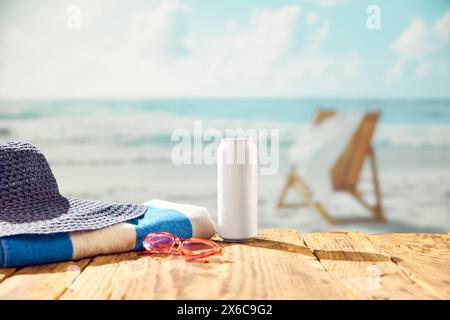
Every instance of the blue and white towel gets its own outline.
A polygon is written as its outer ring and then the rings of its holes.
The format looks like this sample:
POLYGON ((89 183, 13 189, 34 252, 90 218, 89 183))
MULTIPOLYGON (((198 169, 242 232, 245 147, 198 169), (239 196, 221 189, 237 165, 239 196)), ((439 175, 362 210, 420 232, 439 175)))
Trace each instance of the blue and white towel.
POLYGON ((206 208, 157 200, 152 200, 143 204, 149 209, 140 217, 102 229, 90 231, 51 234, 41 235, 18 235, 0 238, 0 267, 15 267, 71 260, 76 260, 101 254, 109 254, 130 251, 143 251, 143 242, 145 235, 151 232, 168 232, 184 238, 193 237, 209 239, 216 233, 216 228, 206 208))

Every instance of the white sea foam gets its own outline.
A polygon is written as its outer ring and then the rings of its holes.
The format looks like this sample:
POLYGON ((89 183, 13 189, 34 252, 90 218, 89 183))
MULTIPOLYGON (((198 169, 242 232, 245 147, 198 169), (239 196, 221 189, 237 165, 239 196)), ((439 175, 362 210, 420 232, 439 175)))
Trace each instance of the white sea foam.
POLYGON ((378 143, 402 146, 422 146, 445 147, 450 147, 450 124, 381 124, 376 133, 376 140, 378 143))
MULTIPOLYGON (((94 108, 90 110, 86 108, 80 111, 68 112, 34 118, 20 117, 5 119, 0 119, 0 143, 13 140, 20 140, 32 142, 52 156, 52 161, 67 164, 86 163, 84 164, 130 162, 164 162, 170 160, 170 148, 176 144, 169 140, 174 129, 184 128, 192 132, 194 121, 202 120, 203 129, 216 128, 223 132, 227 129, 249 128, 260 129, 279 129, 281 149, 288 148, 301 135, 307 124, 265 120, 242 120, 199 118, 188 116, 180 116, 167 112, 151 112, 128 109, 94 108)), ((440 148, 450 148, 450 124, 407 124, 381 123, 377 129, 375 137, 375 146, 405 146, 415 148, 425 146, 440 148)))

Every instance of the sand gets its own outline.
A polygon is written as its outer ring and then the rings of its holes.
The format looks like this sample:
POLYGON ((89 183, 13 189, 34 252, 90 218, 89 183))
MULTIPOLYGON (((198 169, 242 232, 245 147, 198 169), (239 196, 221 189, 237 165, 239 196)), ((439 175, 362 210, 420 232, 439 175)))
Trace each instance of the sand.
MULTIPOLYGON (((284 177, 281 172, 287 172, 287 167, 283 167, 277 176, 259 176, 259 227, 292 227, 301 232, 328 231, 359 231, 368 233, 389 232, 448 232, 450 228, 450 172, 444 168, 410 169, 384 169, 380 173, 384 210, 388 223, 384 224, 374 223, 351 223, 332 226, 325 222, 314 210, 306 208, 290 209, 276 209, 277 197, 282 186, 284 177)), ((217 215, 216 184, 216 170, 214 166, 195 165, 179 166, 163 163, 158 164, 152 163, 113 164, 89 165, 53 165, 53 170, 59 182, 61 192, 67 196, 110 201, 130 201, 140 203, 154 198, 203 206, 207 207, 214 220, 217 215)), ((369 213, 345 193, 335 193, 326 205, 328 209, 335 217, 370 217, 369 213)), ((359 188, 367 198, 371 200, 369 172, 364 170, 359 188)), ((288 196, 288 200, 297 200, 294 190, 288 196)))

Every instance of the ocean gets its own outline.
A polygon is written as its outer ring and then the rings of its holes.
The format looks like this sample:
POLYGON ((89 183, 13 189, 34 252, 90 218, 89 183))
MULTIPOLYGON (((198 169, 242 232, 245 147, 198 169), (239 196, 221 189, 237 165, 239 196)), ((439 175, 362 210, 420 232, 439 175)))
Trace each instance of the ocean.
MULTIPOLYGON (((62 193, 68 196, 111 201, 141 202, 155 198, 206 206, 214 218, 216 214, 215 166, 211 165, 174 165, 171 160, 171 150, 176 143, 170 139, 175 129, 185 129, 192 133, 195 121, 201 121, 203 128, 214 128, 223 132, 227 129, 278 129, 280 136, 280 165, 276 175, 260 177, 260 227, 294 227, 302 232, 328 230, 360 230, 365 232, 406 231, 450 232, 450 100, 321 99, 279 98, 182 98, 176 99, 130 100, 102 100, 0 101, 0 143, 16 140, 28 141, 39 147, 46 155, 57 178, 62 193), (380 110, 382 115, 374 138, 374 145, 380 171, 385 213, 390 222, 386 225, 370 224, 353 224, 329 226, 309 209, 275 210, 277 196, 290 165, 287 155, 289 149, 313 117, 318 107, 350 111, 380 110)), ((361 215, 368 214, 343 195, 331 201, 330 210, 337 215, 361 215)), ((361 184, 361 189, 366 190, 371 182, 366 169, 361 184)), ((370 198, 370 190, 366 192, 370 198)))

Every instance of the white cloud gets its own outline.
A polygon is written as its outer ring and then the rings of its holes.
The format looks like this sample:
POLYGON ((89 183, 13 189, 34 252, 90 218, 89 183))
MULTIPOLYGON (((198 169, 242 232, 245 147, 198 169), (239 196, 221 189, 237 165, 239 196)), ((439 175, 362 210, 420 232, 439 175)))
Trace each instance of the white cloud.
POLYGON ((308 12, 307 16, 306 17, 307 24, 312 26, 316 24, 318 21, 318 17, 315 13, 311 12, 308 12))
POLYGON ((315 2, 322 6, 329 7, 330 7, 342 4, 347 1, 345 0, 315 0, 315 2))
POLYGON ((236 21, 232 20, 231 20, 227 22, 226 27, 227 32, 232 33, 238 32, 239 30, 239 25, 236 21))
POLYGON ((411 70, 413 76, 424 77, 430 74, 434 71, 440 68, 439 64, 443 63, 448 64, 448 59, 450 32, 450 9, 441 17, 436 20, 432 26, 426 24, 423 20, 416 18, 411 23, 395 42, 393 46, 393 51, 398 54, 398 59, 390 70, 387 75, 390 80, 400 79, 407 70, 411 70))
MULTIPOLYGON (((340 95, 343 89, 350 90, 358 85, 358 76, 363 60, 356 54, 333 57, 321 53, 321 49, 328 39, 331 23, 317 18, 315 23, 308 28, 300 39, 295 33, 301 19, 309 20, 298 5, 289 5, 277 9, 256 8, 249 12, 248 22, 227 21, 222 34, 209 35, 194 33, 179 23, 193 14, 188 7, 178 0, 165 0, 141 12, 122 12, 119 16, 110 17, 105 13, 105 21, 115 21, 98 30, 102 23, 92 17, 85 19, 88 24, 77 34, 58 27, 58 21, 54 21, 48 29, 18 22, 9 29, 9 36, 0 38, 0 55, 5 63, 0 65, 0 97, 120 97, 135 98, 168 96, 311 95, 340 95), (300 43, 302 50, 292 51, 296 41, 300 43), (173 54, 174 49, 184 50, 183 54, 173 54)), ((89 11, 90 1, 82 6, 83 11, 89 11)))
POLYGON ((192 42, 190 49, 194 59, 202 59, 204 64, 214 66, 211 71, 225 80, 230 80, 234 81, 239 80, 243 82, 254 80, 267 74, 270 70, 286 53, 292 43, 294 28, 297 18, 300 13, 300 8, 297 6, 286 6, 278 10, 268 9, 253 9, 250 14, 250 28, 246 30, 240 30, 240 32, 218 36, 208 39, 198 39, 192 42))
POLYGON ((308 30, 307 35, 307 40, 306 51, 308 54, 312 54, 314 55, 319 54, 321 48, 328 38, 330 30, 330 24, 328 21, 324 21, 320 26, 314 29, 308 30))
POLYGON ((389 81, 395 81, 400 80, 403 74, 403 71, 405 67, 405 61, 401 59, 397 61, 396 61, 391 68, 387 71, 386 75, 386 79, 389 81))
POLYGON ((447 45, 450 39, 450 9, 448 12, 441 17, 436 21, 433 28, 435 32, 441 39, 447 45))
POLYGON ((333 7, 344 3, 348 0, 299 0, 299 2, 304 3, 314 3, 320 6, 325 7, 333 7))
MULTIPOLYGON (((130 36, 132 44, 139 52, 152 54, 164 50, 163 54, 167 52, 168 47, 170 47, 170 43, 173 39, 172 33, 177 32, 175 22, 178 14, 188 12, 190 7, 176 0, 169 1, 163 1, 150 10, 136 14, 132 20, 130 31, 130 36)), ((180 40, 179 38, 174 40, 180 40)))
POLYGON ((431 39, 433 36, 432 30, 420 19, 414 19, 406 30, 400 35, 399 39, 394 43, 393 50, 402 57, 408 59, 418 59, 426 56, 436 50, 436 44, 434 39, 431 39))

